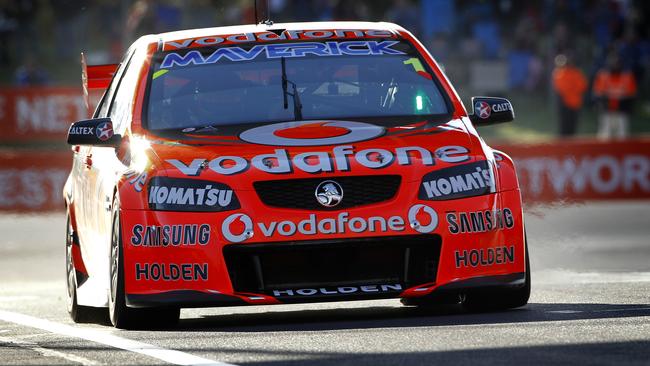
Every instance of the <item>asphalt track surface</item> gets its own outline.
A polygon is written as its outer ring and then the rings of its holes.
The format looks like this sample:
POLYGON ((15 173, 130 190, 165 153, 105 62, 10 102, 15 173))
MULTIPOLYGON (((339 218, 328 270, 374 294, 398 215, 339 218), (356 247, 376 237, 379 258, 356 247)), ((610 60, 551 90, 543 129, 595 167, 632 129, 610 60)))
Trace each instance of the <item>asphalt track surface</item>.
POLYGON ((180 325, 174 329, 151 331, 123 331, 99 324, 73 324, 65 309, 64 258, 64 215, 58 214, 33 216, 17 215, 0 215, 0 364, 196 364, 283 365, 491 365, 566 364, 589 365, 650 365, 650 201, 639 202, 590 203, 570 206, 539 207, 526 210, 526 219, 533 273, 533 290, 529 305, 521 309, 495 313, 467 314, 454 307, 426 310, 402 306, 394 300, 299 305, 182 310, 180 325))

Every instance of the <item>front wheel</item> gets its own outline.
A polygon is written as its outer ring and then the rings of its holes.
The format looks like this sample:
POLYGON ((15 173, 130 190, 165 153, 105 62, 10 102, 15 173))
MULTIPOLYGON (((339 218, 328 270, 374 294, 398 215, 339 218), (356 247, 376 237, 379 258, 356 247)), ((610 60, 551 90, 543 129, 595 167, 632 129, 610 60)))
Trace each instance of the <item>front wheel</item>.
POLYGON ((175 325, 178 321, 180 313, 180 309, 175 307, 167 308, 130 308, 126 306, 124 278, 124 259, 121 234, 121 227, 119 211, 119 200, 116 198, 113 203, 112 208, 112 226, 110 260, 110 280, 109 311, 111 323, 117 328, 126 329, 138 329, 145 328, 166 327, 175 325))
POLYGON ((73 229, 69 212, 66 218, 66 274, 67 296, 67 310, 72 320, 76 323, 87 323, 91 322, 106 323, 106 309, 84 306, 78 304, 77 295, 78 280, 74 262, 73 251, 79 244, 73 229))

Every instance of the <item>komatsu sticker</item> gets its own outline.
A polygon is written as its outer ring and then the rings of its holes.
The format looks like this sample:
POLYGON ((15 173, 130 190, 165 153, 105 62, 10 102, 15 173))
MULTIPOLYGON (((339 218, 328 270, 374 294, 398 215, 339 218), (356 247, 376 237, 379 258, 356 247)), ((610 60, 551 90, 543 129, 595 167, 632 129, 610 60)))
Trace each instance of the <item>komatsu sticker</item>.
POLYGON ((230 210, 236 209, 240 207, 239 203, 232 189, 224 184, 208 181, 161 177, 156 176, 150 180, 148 194, 148 202, 151 209, 156 210, 177 211, 212 212, 230 210))
POLYGON ((354 56, 377 55, 404 55, 405 53, 391 48, 399 41, 350 41, 338 42, 333 41, 329 42, 312 42, 281 44, 256 45, 248 49, 237 47, 227 47, 219 48, 207 56, 196 50, 187 52, 183 55, 178 53, 167 53, 160 67, 162 69, 195 65, 213 64, 225 59, 236 62, 253 60, 263 53, 267 59, 303 57, 310 55, 317 56, 330 56, 349 55, 354 56))
POLYGON ((425 200, 442 200, 474 196, 491 193, 495 191, 495 179, 487 161, 480 161, 474 163, 443 169, 429 173, 424 176, 418 198, 425 200))

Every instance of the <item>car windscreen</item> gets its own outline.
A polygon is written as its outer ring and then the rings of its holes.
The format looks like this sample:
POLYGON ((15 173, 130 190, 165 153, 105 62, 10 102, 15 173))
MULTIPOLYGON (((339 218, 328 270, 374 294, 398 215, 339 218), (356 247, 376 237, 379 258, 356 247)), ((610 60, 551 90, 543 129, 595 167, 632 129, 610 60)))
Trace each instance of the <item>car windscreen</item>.
POLYGON ((392 117, 412 117, 416 120, 450 115, 448 100, 431 71, 415 49, 408 42, 385 39, 369 40, 279 43, 231 47, 189 49, 155 54, 149 82, 148 99, 145 106, 145 126, 151 130, 182 129, 196 127, 235 125, 298 120, 379 120, 392 117))

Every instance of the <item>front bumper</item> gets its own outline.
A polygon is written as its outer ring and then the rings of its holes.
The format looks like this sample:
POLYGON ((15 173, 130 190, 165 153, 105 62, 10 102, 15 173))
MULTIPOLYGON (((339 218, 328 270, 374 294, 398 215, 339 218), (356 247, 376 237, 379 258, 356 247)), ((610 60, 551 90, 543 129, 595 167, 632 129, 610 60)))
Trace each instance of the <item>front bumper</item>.
MULTIPOLYGON (((126 304, 131 307, 167 307, 171 306, 189 308, 232 306, 240 306, 249 305, 251 301, 246 301, 245 297, 208 292, 189 290, 181 290, 177 291, 168 291, 152 294, 126 294, 126 304)), ((513 290, 525 286, 526 274, 522 272, 503 275, 487 276, 471 278, 433 287, 424 296, 457 294, 475 290, 513 290)), ((343 294, 334 296, 324 296, 300 300, 292 299, 286 303, 315 302, 363 300, 380 299, 400 297, 398 291, 381 294, 373 293, 365 293, 358 295, 343 294)))
POLYGON ((265 208, 215 213, 166 212, 142 210, 121 210, 127 301, 128 306, 171 306, 192 307, 287 303, 426 296, 436 292, 496 287, 510 288, 524 285, 525 257, 523 223, 519 191, 513 191, 448 201, 412 201, 411 205, 396 204, 401 197, 374 207, 315 213, 299 210, 274 210, 271 218, 265 208), (510 212, 511 222, 506 226, 502 221, 505 208, 510 212), (486 212, 492 212, 488 221, 486 212))

